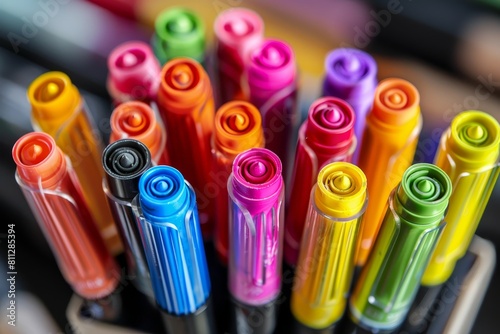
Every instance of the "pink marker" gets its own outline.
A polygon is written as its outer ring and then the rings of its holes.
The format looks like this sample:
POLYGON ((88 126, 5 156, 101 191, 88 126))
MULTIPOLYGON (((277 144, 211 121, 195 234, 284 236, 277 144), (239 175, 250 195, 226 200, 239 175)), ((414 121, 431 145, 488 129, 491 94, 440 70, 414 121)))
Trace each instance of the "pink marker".
POLYGON ((245 65, 248 61, 251 52, 259 47, 263 39, 264 29, 264 24, 262 19, 256 12, 243 8, 227 9, 217 16, 214 25, 214 29, 216 40, 216 57, 218 72, 218 90, 221 104, 234 100, 244 100, 248 99, 248 93, 245 88, 244 71, 245 65))
POLYGON ((287 212, 286 217, 284 254, 285 260, 290 266, 295 266, 298 260, 302 236, 309 204, 311 190, 316 181, 319 172, 323 166, 331 162, 340 161, 350 162, 356 147, 356 139, 354 133, 355 115, 353 110, 349 104, 343 100, 332 97, 325 97, 317 100, 310 106, 307 120, 302 125, 299 130, 299 136, 297 144, 294 167, 288 193, 287 212))
POLYGON ((138 41, 124 43, 115 48, 108 57, 108 67, 109 73, 107 83, 107 88, 109 93, 114 100, 116 104, 134 100, 138 100, 147 103, 156 100, 160 79, 160 65, 148 44, 138 41))
POLYGON ((238 155, 234 161, 231 175, 228 181, 228 191, 230 199, 229 218, 229 290, 233 298, 235 322, 240 326, 246 326, 252 331, 241 331, 256 333, 272 333, 275 325, 276 303, 274 302, 280 292, 281 281, 282 243, 284 210, 284 184, 282 174, 282 165, 277 155, 267 149, 253 148, 238 155), (247 317, 240 316, 257 310, 263 317, 262 321, 256 323, 247 317))
POLYGON ((298 118, 295 111, 297 94, 296 65, 293 52, 289 44, 276 40, 266 40, 252 54, 247 70, 247 74, 250 96, 250 102, 260 110, 262 116, 266 147, 277 154, 281 160, 286 178, 288 162, 288 155, 294 129, 298 118))

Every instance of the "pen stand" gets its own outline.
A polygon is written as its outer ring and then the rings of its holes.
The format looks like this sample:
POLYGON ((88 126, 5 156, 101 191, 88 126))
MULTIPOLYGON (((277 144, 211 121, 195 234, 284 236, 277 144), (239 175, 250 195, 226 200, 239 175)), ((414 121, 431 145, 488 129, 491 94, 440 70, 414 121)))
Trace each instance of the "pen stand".
MULTIPOLYGON (((470 268, 463 277, 458 277, 454 280, 458 294, 457 298, 452 303, 448 302, 448 308, 442 308, 439 314, 435 314, 429 321, 433 324, 419 333, 436 334, 440 333, 449 334, 470 332, 491 279, 496 260, 495 248, 492 243, 479 237, 475 236, 469 248, 466 261, 457 264, 456 273, 468 261, 470 268)), ((75 295, 71 299, 66 310, 66 314, 73 332, 81 334, 143 334, 166 333, 159 312, 147 298, 135 289, 132 284, 128 284, 118 293, 122 306, 118 316, 113 320, 103 318, 113 316, 113 312, 103 313, 101 318, 94 318, 88 315, 88 306, 83 299, 75 295)), ((213 304, 216 318, 225 318, 229 322, 228 314, 225 307, 218 307, 217 302, 213 304)), ((280 307, 288 307, 289 301, 285 301, 280 307)), ((283 319, 278 320, 290 322, 294 319, 283 319)), ((277 332, 282 327, 278 323, 277 332)))

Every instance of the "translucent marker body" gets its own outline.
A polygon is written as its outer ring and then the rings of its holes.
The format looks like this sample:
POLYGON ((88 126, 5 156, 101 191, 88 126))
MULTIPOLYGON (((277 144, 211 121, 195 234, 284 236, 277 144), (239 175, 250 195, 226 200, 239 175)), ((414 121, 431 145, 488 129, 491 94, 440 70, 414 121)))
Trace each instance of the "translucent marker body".
POLYGON ((281 41, 275 40, 265 40, 260 46, 252 52, 246 73, 248 82, 251 103, 259 109, 262 115, 266 147, 278 155, 283 165, 284 171, 284 178, 287 179, 288 156, 290 151, 293 132, 297 122, 296 104, 297 90, 297 74, 295 58, 293 51, 289 45, 281 41))
POLYGON ((163 11, 158 15, 155 21, 155 32, 152 38, 151 42, 154 53, 162 66, 171 59, 179 57, 188 57, 193 59, 200 63, 204 63, 205 59, 205 28, 203 23, 196 13, 188 9, 179 7, 174 7, 163 11))
POLYGON ((284 211, 284 186, 281 163, 277 155, 267 149, 255 148, 239 154, 234 161, 231 175, 228 181, 228 191, 230 199, 229 220, 229 290, 233 299, 233 319, 238 332, 270 334, 274 332, 276 324, 277 303, 275 301, 280 292, 284 211), (258 322, 254 322, 246 315, 256 312, 263 318, 258 322))
POLYGON ((418 290, 421 277, 444 226, 443 220, 451 193, 451 181, 444 171, 433 165, 427 164, 416 164, 407 169, 402 178, 401 182, 390 195, 380 231, 377 236, 374 248, 361 272, 349 301, 349 308, 351 320, 357 325, 372 332, 396 330, 404 320, 418 290))
POLYGON ((296 150, 294 166, 288 196, 285 230, 285 247, 284 254, 286 262, 294 267, 298 259, 300 246, 310 199, 310 192, 322 167, 329 163, 336 161, 344 161, 349 162, 356 147, 356 140, 354 133, 355 116, 351 107, 344 101, 337 98, 325 97, 315 101, 309 109, 308 118, 299 129, 299 136, 296 150))
MULTIPOLYGON (((325 60, 325 66, 326 74, 323 83, 323 96, 330 96, 337 97, 346 101, 353 108, 356 118, 354 128, 356 138, 361 139, 365 128, 366 118, 369 112, 372 108, 377 82, 377 66, 375 60, 367 53, 360 50, 348 48, 340 48, 332 51, 328 54, 325 60)), ((353 155, 353 163, 357 163, 360 145, 353 155)))
MULTIPOLYGON (((33 132, 25 135, 18 140, 12 150, 13 158, 17 166, 16 179, 51 248, 63 276, 75 292, 85 299, 97 301, 111 294, 117 288, 120 278, 120 272, 117 264, 107 249, 91 216, 86 202, 83 197, 80 184, 67 158, 57 146, 54 140, 47 133, 33 132)), ((112 305, 108 302, 108 308, 112 305)))
POLYGON ((130 138, 138 140, 147 146, 152 156, 153 163, 157 165, 168 165, 169 161, 166 143, 167 137, 165 129, 163 126, 161 119, 157 119, 155 112, 147 104, 136 101, 132 101, 121 104, 113 110, 110 121, 111 127, 110 143, 114 142, 120 139, 130 138))
POLYGON ((154 295, 158 305, 163 312, 163 320, 168 333, 205 334, 215 334, 214 322, 209 300, 211 287, 196 204, 196 197, 193 189, 185 180, 180 172, 171 166, 156 166, 146 171, 139 180, 139 194, 133 202, 133 209, 140 225, 140 231, 153 286, 154 295))
POLYGON ((355 255, 357 238, 362 219, 368 200, 366 177, 358 167, 346 162, 334 162, 322 168, 317 178, 317 182, 310 194, 310 201, 299 258, 296 269, 295 282, 292 292, 291 307, 294 317, 305 327, 321 330, 334 327, 343 315, 347 302, 347 297, 355 264, 355 255))
POLYGON ((212 233, 214 224, 214 212, 211 189, 208 185, 211 180, 210 173, 212 163, 211 148, 211 141, 214 125, 215 109, 212 89, 208 76, 200 64, 189 58, 177 58, 167 63, 163 68, 161 74, 161 82, 158 97, 158 106, 168 134, 167 147, 171 165, 180 171, 188 182, 192 185, 196 192, 202 230, 205 237, 210 237, 212 233))
POLYGON ((122 44, 113 49, 108 58, 108 68, 109 72, 107 82, 107 88, 108 92, 113 99, 116 105, 129 101, 141 101, 149 104, 151 102, 156 100, 160 78, 160 65, 149 45, 143 42, 137 41, 130 41, 122 44))
POLYGON ((90 115, 86 109, 85 104, 77 89, 66 74, 59 72, 49 72, 40 76, 32 82, 28 89, 28 98, 32 108, 32 119, 34 128, 47 133, 55 139, 57 145, 69 158, 80 182, 85 199, 88 203, 92 215, 109 249, 114 255, 122 251, 122 245, 102 187, 102 181, 104 174, 101 162, 101 156, 103 145, 98 130, 94 125, 90 115))
POLYGON ((251 10, 243 8, 231 8, 220 13, 215 20, 214 25, 214 29, 216 40, 216 57, 218 80, 218 85, 217 90, 222 104, 234 100, 248 100, 248 89, 245 77, 245 67, 250 57, 251 52, 259 47, 262 42, 264 33, 264 24, 262 19, 258 14, 251 10))
POLYGON ((367 118, 366 126, 361 143, 358 165, 366 175, 368 182, 368 191, 371 195, 369 204, 363 220, 357 257, 357 266, 363 266, 370 252, 379 229, 381 222, 385 203, 390 193, 401 180, 403 173, 412 163, 422 125, 422 121, 419 103, 419 94, 416 88, 410 83, 401 79, 386 79, 378 84, 372 109, 367 118))
POLYGON ((422 279, 422 285, 427 286, 433 286, 445 283, 452 273, 458 260, 464 256, 475 232, 499 175, 500 125, 492 116, 480 111, 469 111, 458 114, 453 120, 449 128, 443 133, 438 151, 435 158, 435 164, 444 170, 452 180, 453 188, 448 211, 445 218, 447 224, 422 279))
POLYGON ((213 167, 213 181, 220 189, 215 199, 216 216, 214 235, 214 241, 217 252, 222 263, 227 265, 229 239, 228 234, 229 225, 228 220, 229 202, 227 190, 227 181, 231 173, 233 162, 237 155, 242 152, 252 148, 262 148, 264 145, 264 140, 261 117, 259 112, 254 106, 247 102, 241 101, 235 101, 224 104, 216 113, 214 133, 212 143, 213 167))

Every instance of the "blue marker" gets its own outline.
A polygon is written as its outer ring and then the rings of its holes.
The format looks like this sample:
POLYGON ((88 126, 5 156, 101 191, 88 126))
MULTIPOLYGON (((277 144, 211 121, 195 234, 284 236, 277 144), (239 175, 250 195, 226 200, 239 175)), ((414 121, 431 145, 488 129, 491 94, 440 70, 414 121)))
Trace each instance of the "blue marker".
POLYGON ((139 221, 139 227, 149 269, 155 297, 157 303, 162 310, 165 327, 169 333, 203 333, 210 334, 215 333, 213 316, 209 302, 211 288, 209 275, 199 221, 194 190, 177 169, 167 166, 157 166, 146 171, 141 177, 139 183, 139 195, 135 198, 133 203, 134 213, 139 221))

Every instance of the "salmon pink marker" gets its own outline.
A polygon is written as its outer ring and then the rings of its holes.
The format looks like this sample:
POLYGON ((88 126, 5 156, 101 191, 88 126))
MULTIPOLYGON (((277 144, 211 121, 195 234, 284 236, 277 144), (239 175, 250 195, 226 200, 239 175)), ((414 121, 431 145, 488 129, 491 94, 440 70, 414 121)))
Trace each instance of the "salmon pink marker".
POLYGON ((262 116, 266 147, 278 155, 283 165, 285 177, 288 163, 288 155, 297 116, 295 110, 297 90, 297 78, 295 58, 293 52, 289 45, 281 41, 275 40, 266 40, 252 53, 248 66, 247 73, 250 96, 250 102, 260 110, 262 116))
POLYGON ((295 163, 288 195, 288 209, 285 227, 285 261, 293 267, 297 263, 303 230, 306 220, 306 216, 309 204, 310 193, 321 168, 327 164, 334 162, 350 162, 356 146, 356 138, 354 134, 355 115, 353 110, 345 101, 331 97, 326 97, 316 100, 309 109, 308 119, 300 127, 295 159, 295 163))
POLYGON ((273 333, 275 325, 277 306, 276 299, 281 289, 281 276, 284 192, 284 186, 281 163, 277 155, 267 149, 253 148, 238 155, 234 161, 231 175, 228 181, 228 191, 230 199, 229 220, 229 290, 233 298, 233 319, 238 329, 245 328, 240 332, 251 333, 273 333), (261 321, 255 322, 249 314, 256 314, 262 315, 261 321))
POLYGON ((136 100, 148 103, 156 100, 160 78, 160 65, 149 45, 143 42, 137 41, 133 41, 124 43, 116 47, 111 53, 108 58, 108 67, 109 73, 107 83, 107 88, 109 93, 117 105, 124 102, 136 100))

